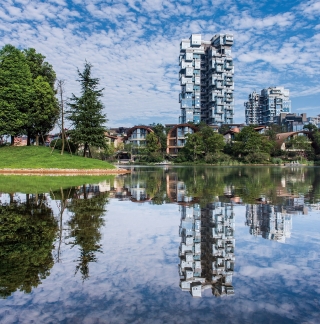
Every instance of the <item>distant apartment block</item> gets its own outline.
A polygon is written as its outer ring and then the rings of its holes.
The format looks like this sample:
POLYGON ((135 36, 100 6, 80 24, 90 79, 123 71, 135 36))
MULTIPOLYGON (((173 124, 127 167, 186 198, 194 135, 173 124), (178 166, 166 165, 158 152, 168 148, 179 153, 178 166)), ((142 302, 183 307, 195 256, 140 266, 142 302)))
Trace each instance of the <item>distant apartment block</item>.
POLYGON ((245 108, 245 112, 246 124, 249 125, 259 125, 261 121, 260 104, 260 95, 254 91, 248 96, 248 101, 244 103, 245 108))
POLYGON ((201 39, 201 34, 192 34, 189 39, 182 39, 180 46, 180 54, 179 59, 180 71, 179 76, 181 88, 181 92, 179 95, 181 114, 178 122, 182 124, 190 122, 198 123, 202 121, 209 125, 233 124, 234 100, 233 94, 234 90, 234 83, 233 79, 234 71, 233 62, 231 54, 231 47, 233 44, 233 35, 223 34, 214 35, 210 41, 205 41, 201 39))
POLYGON ((291 112, 291 102, 289 96, 289 90, 282 87, 271 87, 262 89, 260 95, 253 91, 248 97, 248 101, 244 103, 245 108, 246 124, 249 125, 255 124, 260 125, 265 125, 272 124, 277 122, 277 117, 282 113, 287 113, 287 114, 291 112))
POLYGON ((290 238, 291 234, 292 226, 292 216, 284 210, 279 206, 275 206, 267 204, 258 204, 252 205, 248 204, 246 207, 246 225, 250 227, 250 234, 257 236, 261 235, 264 239, 279 241, 277 242, 284 243, 286 238, 290 238))

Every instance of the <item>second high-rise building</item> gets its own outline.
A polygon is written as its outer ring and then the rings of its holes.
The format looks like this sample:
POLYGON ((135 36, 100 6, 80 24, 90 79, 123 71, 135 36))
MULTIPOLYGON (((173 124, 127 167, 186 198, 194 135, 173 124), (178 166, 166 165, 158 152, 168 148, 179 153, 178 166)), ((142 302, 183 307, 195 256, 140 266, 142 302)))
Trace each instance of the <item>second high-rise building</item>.
POLYGON ((216 125, 229 124, 233 123, 234 107, 234 101, 233 97, 234 85, 233 76, 234 72, 233 61, 231 55, 231 47, 233 43, 233 35, 223 34, 216 35, 209 41, 203 41, 200 34, 192 34, 189 39, 182 39, 180 46, 180 54, 179 58, 180 66, 180 79, 181 91, 179 98, 181 113, 178 123, 184 123, 191 122, 198 123, 202 121, 209 125, 216 125))

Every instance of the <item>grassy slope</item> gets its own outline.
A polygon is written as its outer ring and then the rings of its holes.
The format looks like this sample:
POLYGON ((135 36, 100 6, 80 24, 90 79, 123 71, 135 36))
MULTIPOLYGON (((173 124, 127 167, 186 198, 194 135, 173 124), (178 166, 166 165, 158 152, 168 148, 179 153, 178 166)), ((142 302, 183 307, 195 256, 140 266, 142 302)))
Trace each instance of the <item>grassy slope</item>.
POLYGON ((114 169, 115 167, 110 164, 100 160, 85 158, 77 156, 72 156, 67 153, 60 155, 60 151, 54 150, 51 154, 51 148, 39 146, 10 147, 6 146, 7 147, 0 147, 0 169, 6 168, 17 169, 47 169, 51 168, 64 169, 114 169))
POLYGON ((56 190, 83 185, 84 184, 96 184, 105 180, 108 182, 113 180, 115 176, 38 176, 4 175, 0 175, 0 192, 9 193, 15 193, 15 192, 35 194, 38 193, 48 193, 51 191, 56 191, 56 190))

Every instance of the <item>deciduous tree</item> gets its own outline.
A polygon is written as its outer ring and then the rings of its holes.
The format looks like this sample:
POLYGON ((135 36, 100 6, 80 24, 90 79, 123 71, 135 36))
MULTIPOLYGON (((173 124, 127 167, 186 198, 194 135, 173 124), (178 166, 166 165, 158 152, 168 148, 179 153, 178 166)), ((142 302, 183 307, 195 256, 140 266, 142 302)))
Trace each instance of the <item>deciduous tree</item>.
POLYGON ((23 133, 23 129, 26 124, 28 116, 28 110, 32 100, 33 95, 32 76, 25 57, 20 50, 11 45, 5 45, 0 51, 0 135, 11 135, 11 142, 13 145, 13 137, 23 133))

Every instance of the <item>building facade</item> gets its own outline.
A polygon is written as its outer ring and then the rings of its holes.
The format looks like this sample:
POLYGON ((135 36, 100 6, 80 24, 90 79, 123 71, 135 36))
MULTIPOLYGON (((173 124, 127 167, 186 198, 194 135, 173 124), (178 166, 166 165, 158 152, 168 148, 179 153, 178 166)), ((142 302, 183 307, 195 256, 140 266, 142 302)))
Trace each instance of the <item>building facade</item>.
POLYGON ((255 91, 248 96, 248 101, 244 103, 245 108, 246 124, 251 125, 249 124, 265 125, 272 124, 277 122, 277 117, 282 113, 291 113, 291 101, 289 97, 289 90, 282 87, 270 87, 261 90, 261 94, 259 96, 255 91))
POLYGON ((234 86, 233 78, 234 72, 233 62, 231 54, 231 47, 233 44, 233 35, 221 34, 213 36, 210 41, 205 41, 201 39, 201 34, 192 34, 189 39, 182 39, 180 46, 180 54, 179 59, 180 71, 179 76, 181 88, 181 92, 179 98, 181 113, 179 120, 180 124, 191 122, 198 123, 202 121, 209 125, 233 124, 234 102, 233 96, 234 86))
POLYGON ((246 124, 249 125, 258 125, 261 123, 260 104, 260 95, 254 91, 248 96, 248 101, 244 103, 245 108, 245 112, 246 124))

